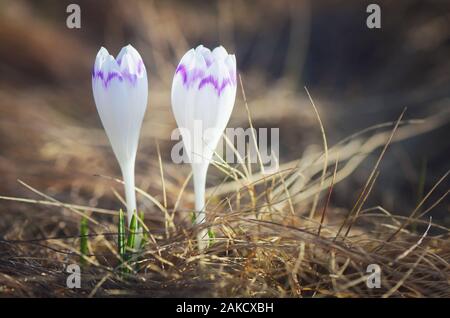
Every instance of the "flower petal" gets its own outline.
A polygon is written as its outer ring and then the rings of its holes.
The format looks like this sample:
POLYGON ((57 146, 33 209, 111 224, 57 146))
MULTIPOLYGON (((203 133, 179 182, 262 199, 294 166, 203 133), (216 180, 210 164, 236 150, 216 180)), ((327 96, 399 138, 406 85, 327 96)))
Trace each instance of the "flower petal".
MULTIPOLYGON (((134 71, 138 71, 136 66, 134 52, 124 48, 121 52, 122 61, 120 67, 116 59, 107 53, 106 49, 101 49, 97 55, 96 64, 94 71, 92 83, 94 99, 101 121, 112 146, 114 152, 121 166, 135 158, 137 149, 139 134, 146 108, 148 93, 148 85, 146 72, 143 64, 138 77, 134 71), (128 77, 134 76, 132 82, 128 77)), ((140 58, 139 54, 136 55, 140 58)))
POLYGON ((209 163, 220 138, 229 120, 234 104, 236 92, 236 61, 234 55, 228 55, 223 47, 216 48, 211 54, 213 60, 211 64, 207 65, 208 50, 202 46, 198 46, 194 51, 190 50, 183 57, 176 71, 172 85, 172 109, 177 123, 180 129, 187 154, 192 163, 209 163))
POLYGON ((137 50, 131 45, 126 45, 128 46, 123 47, 118 55, 116 59, 119 66, 122 72, 122 73, 139 76, 143 76, 143 72, 145 68, 141 57, 137 50))
POLYGON ((225 60, 225 59, 228 55, 227 51, 226 50, 223 46, 218 46, 212 51, 213 57, 214 55, 215 60, 225 60))
POLYGON ((210 49, 203 46, 204 45, 199 45, 195 50, 197 54, 201 54, 204 59, 207 67, 208 67, 213 63, 214 59, 214 57, 210 49))

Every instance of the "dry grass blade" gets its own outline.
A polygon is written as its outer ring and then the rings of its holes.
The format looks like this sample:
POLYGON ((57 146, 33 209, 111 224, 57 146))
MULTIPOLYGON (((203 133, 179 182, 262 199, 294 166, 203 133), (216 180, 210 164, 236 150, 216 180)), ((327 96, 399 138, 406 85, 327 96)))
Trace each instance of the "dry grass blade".
MULTIPOLYGON (((304 88, 307 93, 309 99, 313 108, 319 124, 323 141, 324 153, 323 167, 322 174, 320 180, 320 186, 318 187, 322 187, 324 183, 325 176, 327 171, 328 163, 328 147, 327 140, 324 127, 317 108, 306 86, 304 88)), ((315 212, 319 198, 320 194, 318 191, 314 197, 311 209, 309 216, 310 220, 314 218, 315 212)), ((335 175, 333 177, 335 180, 335 175)))
POLYGON ((407 226, 411 224, 420 208, 422 206, 435 190, 446 178, 450 173, 450 169, 439 179, 426 195, 412 212, 407 220, 387 239, 387 243, 393 240, 395 236, 396 236, 407 226))
MULTIPOLYGON (((379 165, 387 149, 391 142, 405 112, 406 112, 406 108, 404 108, 397 121, 393 129, 374 166, 355 204, 350 212, 346 217, 343 222, 336 235, 336 239, 339 235, 346 224, 349 218, 352 217, 355 210, 360 209, 361 201, 364 201, 367 196, 370 192, 371 184, 373 185, 373 179, 375 175, 379 165)), ((345 236, 347 236, 350 230, 352 225, 350 224, 346 232, 345 236)))
POLYGON ((317 235, 320 236, 321 231, 322 227, 325 217, 327 209, 329 205, 333 188, 335 181, 338 164, 338 160, 336 160, 335 167, 334 166, 333 176, 329 190, 326 202, 323 209, 317 235))
POLYGON ((15 197, 1 196, 0 195, 0 199, 3 200, 14 201, 18 202, 34 204, 50 206, 54 206, 66 208, 72 208, 78 210, 88 210, 91 212, 99 213, 100 214, 113 215, 117 215, 117 211, 102 208, 98 208, 67 203, 43 200, 38 200, 22 198, 15 197))
POLYGON ((74 207, 69 205, 65 205, 57 200, 43 193, 20 180, 18 180, 19 183, 25 187, 38 195, 43 197, 48 200, 56 203, 60 206, 65 208, 75 213, 80 216, 84 217, 91 222, 97 225, 99 225, 99 224, 96 220, 89 216, 85 213, 79 211, 75 208, 74 207))
POLYGON ((396 262, 406 257, 407 256, 423 242, 423 240, 427 235, 432 223, 432 219, 430 216, 430 220, 427 228, 424 233, 417 242, 408 249, 403 253, 396 257, 397 258, 393 261, 396 262))

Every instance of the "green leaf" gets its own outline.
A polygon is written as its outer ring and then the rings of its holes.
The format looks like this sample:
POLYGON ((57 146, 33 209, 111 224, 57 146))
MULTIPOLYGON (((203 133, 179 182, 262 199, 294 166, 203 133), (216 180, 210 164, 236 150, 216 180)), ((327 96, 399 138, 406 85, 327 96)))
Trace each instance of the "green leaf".
POLYGON ((138 230, 140 237, 140 243, 138 248, 140 249, 143 248, 148 241, 149 237, 147 232, 144 228, 143 224, 144 220, 144 212, 142 211, 139 213, 139 217, 140 221, 138 224, 139 230, 138 230))
POLYGON ((214 231, 212 229, 208 229, 208 235, 209 239, 208 246, 210 246, 214 244, 216 236, 214 231))
POLYGON ((140 246, 140 248, 143 248, 149 241, 149 236, 147 231, 144 231, 142 234, 142 238, 140 246))
POLYGON ((89 252, 88 249, 88 231, 87 218, 83 216, 80 223, 80 255, 81 253, 80 263, 83 265, 87 264, 86 263, 86 259, 89 252))
POLYGON ((136 213, 134 213, 132 217, 131 221, 127 243, 127 249, 129 250, 133 250, 135 244, 138 224, 137 222, 136 213))
POLYGON ((144 212, 142 211, 140 212, 139 213, 139 219, 140 221, 138 223, 138 229, 142 229, 143 228, 144 216, 144 212))
POLYGON ((123 211, 120 208, 119 215, 118 234, 118 252, 121 257, 122 261, 125 260, 125 219, 123 211))
POLYGON ((196 215, 195 211, 192 211, 191 214, 191 220, 192 224, 195 224, 196 219, 196 215))

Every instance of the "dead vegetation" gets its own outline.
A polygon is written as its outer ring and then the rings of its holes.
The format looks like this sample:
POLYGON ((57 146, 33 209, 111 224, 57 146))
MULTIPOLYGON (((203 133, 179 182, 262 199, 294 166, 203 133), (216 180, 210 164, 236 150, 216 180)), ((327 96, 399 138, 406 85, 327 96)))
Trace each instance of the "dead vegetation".
MULTIPOLYGON (((212 246, 202 255, 196 249, 194 229, 189 222, 189 205, 180 204, 181 198, 186 198, 185 191, 190 175, 177 186, 160 175, 164 196, 162 202, 139 188, 140 200, 149 201, 154 207, 151 212, 146 211, 148 228, 151 239, 147 245, 129 264, 136 271, 125 276, 118 270, 119 258, 116 245, 117 235, 117 212, 112 210, 75 205, 57 200, 19 180, 20 184, 37 195, 39 199, 0 197, 2 199, 32 205, 28 207, 40 215, 38 225, 26 221, 21 226, 9 228, 1 241, 2 253, 0 264, 3 295, 30 296, 113 296, 191 296, 194 290, 196 296, 303 297, 449 297, 449 260, 448 228, 432 222, 426 215, 446 197, 448 190, 435 202, 427 202, 432 191, 440 191, 448 173, 441 178, 408 217, 394 215, 380 206, 364 208, 365 201, 375 183, 379 171, 378 166, 390 143, 437 126, 444 116, 418 121, 402 122, 403 112, 398 121, 381 126, 392 130, 379 132, 369 138, 362 136, 353 137, 321 153, 311 154, 312 158, 303 158, 290 168, 288 163, 275 174, 265 175, 251 170, 245 160, 235 167, 219 162, 215 163, 225 175, 222 183, 210 189, 210 199, 207 204, 208 226, 213 228, 217 236, 212 246), (360 158, 378 147, 383 147, 379 157, 353 208, 349 211, 338 211, 328 205, 333 187, 358 165, 360 158), (79 261, 77 225, 82 214, 87 214, 90 224, 88 265, 83 268, 83 289, 76 291, 65 288, 64 265, 79 261), (378 264, 382 270, 382 286, 378 289, 367 288, 366 282, 370 274, 365 271, 369 264, 378 264), (311 215, 312 206, 318 206, 316 213, 311 215), (61 215, 48 210, 67 211, 61 215), (41 238, 27 239, 16 239, 30 236, 41 238), (328 164, 335 167, 327 172, 328 164), (412 125, 423 126, 411 130, 412 125), (174 202, 167 197, 177 198, 174 202), (435 234, 427 235, 430 230, 435 234)), ((119 200, 123 201, 118 193, 114 191, 119 200)), ((160 173, 166 169, 161 165, 160 173)))
MULTIPOLYGON (((330 114, 303 94, 296 93, 292 83, 281 80, 270 86, 260 80, 260 74, 253 71, 242 75, 245 88, 238 97, 230 126, 256 126, 269 120, 282 124, 289 119, 302 134, 308 147, 292 161, 280 159, 279 171, 263 175, 260 163, 252 164, 245 157, 236 165, 229 165, 217 158, 208 181, 207 227, 213 227, 217 237, 204 254, 197 253, 194 228, 190 220, 193 198, 188 165, 175 165, 169 159, 171 143, 169 136, 174 124, 167 99, 176 58, 190 43, 184 36, 174 11, 137 1, 125 9, 119 2, 114 8, 116 27, 106 18, 104 25, 110 38, 105 41, 117 46, 122 42, 120 23, 137 31, 136 45, 143 51, 150 66, 150 107, 143 128, 137 162, 138 204, 145 213, 145 222, 152 239, 129 264, 136 272, 125 275, 118 270, 117 237, 118 209, 123 206, 118 169, 96 116, 89 85, 83 74, 95 52, 95 48, 51 24, 45 23, 27 10, 27 2, 18 2, 0 14, 0 39, 12 45, 18 40, 13 34, 25 35, 30 39, 21 43, 20 64, 14 55, 0 49, 0 53, 13 67, 2 65, 2 70, 11 76, 0 80, 0 118, 1 148, 0 165, 2 176, 0 214, 0 297, 76 297, 80 296, 197 297, 450 297, 450 249, 448 224, 441 219, 430 217, 436 209, 448 210, 448 172, 435 179, 414 208, 391 211, 381 204, 369 205, 367 200, 374 191, 384 191, 376 179, 385 172, 380 166, 397 144, 444 127, 449 124, 448 99, 433 101, 431 114, 418 119, 406 112, 391 121, 371 126, 337 143, 330 142, 332 134, 325 125, 330 114), (89 263, 82 268, 82 289, 67 289, 65 266, 79 262, 79 227, 82 214, 89 218, 89 263), (345 206, 335 206, 336 190, 371 156, 376 156, 372 166, 358 171, 365 177, 358 186, 346 191, 345 206), (381 288, 368 288, 366 284, 370 263, 381 267, 381 288), (48 58, 31 58, 39 49, 50 45, 49 38, 64 41, 60 49, 44 51, 48 58), (139 9, 143 19, 130 19, 131 8, 139 9), (28 21, 34 28, 25 28, 20 21, 28 21)), ((231 28, 238 27, 245 31, 258 21, 258 17, 230 20, 226 5, 219 7, 221 37, 226 41, 233 42, 231 28)), ((190 34, 206 36, 197 24, 188 22, 190 34)), ((186 20, 195 21, 195 11, 186 10, 186 20)), ((287 141, 295 147, 299 141, 293 138, 287 141)), ((298 48, 293 46, 291 56, 295 56, 298 48)))

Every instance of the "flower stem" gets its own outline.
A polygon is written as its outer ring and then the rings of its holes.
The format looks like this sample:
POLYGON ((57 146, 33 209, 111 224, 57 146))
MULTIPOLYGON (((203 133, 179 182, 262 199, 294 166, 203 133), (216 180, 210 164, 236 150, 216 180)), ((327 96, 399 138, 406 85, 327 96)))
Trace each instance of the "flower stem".
MULTIPOLYGON (((195 224, 199 225, 205 223, 206 219, 205 210, 205 198, 206 176, 209 164, 193 164, 193 177, 194 181, 195 201, 195 224)), ((200 251, 204 250, 208 245, 208 231, 206 228, 198 231, 197 236, 198 246, 200 251)))
POLYGON ((134 163, 130 163, 132 164, 127 164, 122 167, 122 172, 124 183, 126 200, 127 210, 127 214, 128 226, 130 227, 133 215, 136 210, 135 184, 134 167, 134 163))

